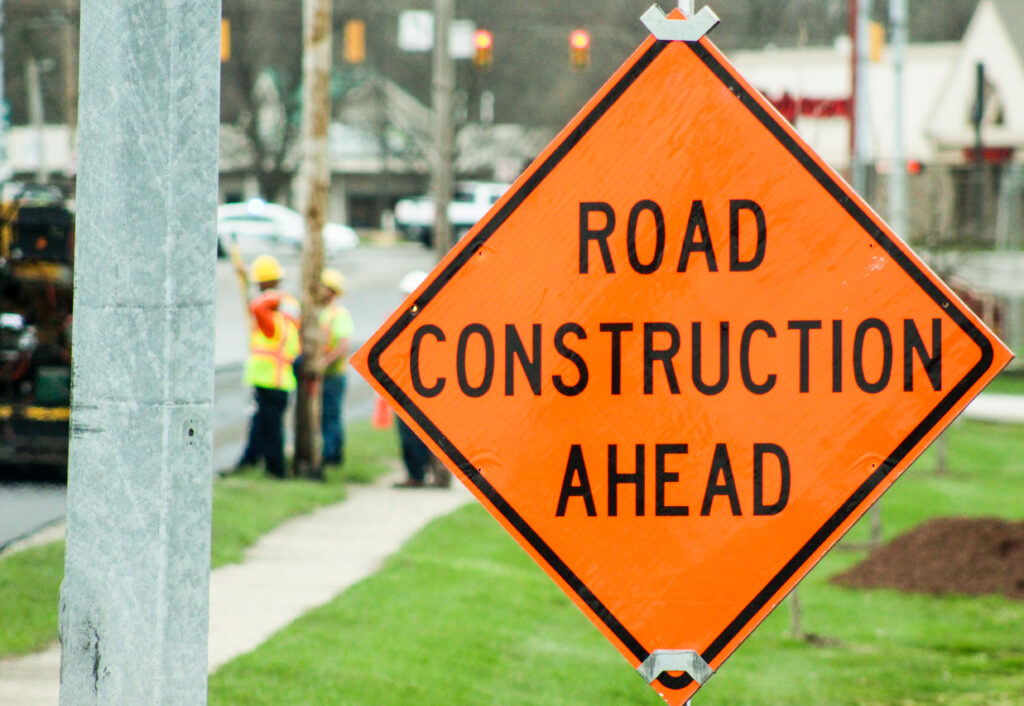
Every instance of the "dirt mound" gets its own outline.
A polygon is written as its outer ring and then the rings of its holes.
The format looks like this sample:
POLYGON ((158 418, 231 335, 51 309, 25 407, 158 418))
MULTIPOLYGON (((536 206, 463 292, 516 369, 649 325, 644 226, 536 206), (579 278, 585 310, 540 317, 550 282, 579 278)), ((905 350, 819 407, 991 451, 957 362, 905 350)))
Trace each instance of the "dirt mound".
POLYGON ((928 522, 915 528, 875 551, 862 563, 830 579, 833 583, 854 588, 890 588, 904 591, 934 594, 1001 594, 1013 599, 1024 600, 1024 523, 985 518, 943 518, 928 522))

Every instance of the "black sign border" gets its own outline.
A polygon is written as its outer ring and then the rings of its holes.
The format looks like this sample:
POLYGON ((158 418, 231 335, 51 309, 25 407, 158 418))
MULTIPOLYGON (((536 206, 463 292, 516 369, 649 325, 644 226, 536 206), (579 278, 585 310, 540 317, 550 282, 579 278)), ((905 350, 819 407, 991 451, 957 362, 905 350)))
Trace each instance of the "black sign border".
MULTIPOLYGON (((702 42, 685 43, 708 69, 906 273, 981 348, 981 360, 954 386, 932 411, 903 439, 884 461, 706 648, 700 654, 709 665, 814 554, 923 438, 942 420, 994 363, 992 343, 961 308, 958 302, 950 298, 897 246, 866 211, 837 182, 719 60, 702 42)), ((650 654, 598 598, 382 369, 379 357, 425 307, 614 104, 670 43, 655 40, 522 184, 461 249, 418 298, 373 345, 367 358, 371 374, 494 506, 636 658, 642 663, 650 654)), ((665 673, 658 679, 667 688, 682 689, 693 683, 690 675, 673 676, 665 673)))

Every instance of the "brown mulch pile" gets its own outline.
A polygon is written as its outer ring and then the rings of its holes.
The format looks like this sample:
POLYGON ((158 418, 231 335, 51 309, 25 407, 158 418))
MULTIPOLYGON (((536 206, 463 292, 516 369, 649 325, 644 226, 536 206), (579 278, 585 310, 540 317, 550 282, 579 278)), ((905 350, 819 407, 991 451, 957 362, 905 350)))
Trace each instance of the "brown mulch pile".
POLYGON ((1024 600, 1024 523, 985 518, 943 518, 927 522, 898 537, 888 544, 876 550, 862 563, 831 579, 832 583, 855 588, 889 588, 903 591, 933 594, 1000 594, 1013 599, 1024 600))

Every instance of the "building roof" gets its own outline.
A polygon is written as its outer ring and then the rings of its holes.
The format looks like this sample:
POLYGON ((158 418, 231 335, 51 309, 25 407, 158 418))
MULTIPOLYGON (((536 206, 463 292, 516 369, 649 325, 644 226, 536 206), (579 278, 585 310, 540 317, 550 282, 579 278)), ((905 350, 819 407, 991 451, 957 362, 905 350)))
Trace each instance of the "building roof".
POLYGON ((1024 57, 1024 0, 993 0, 993 4, 996 11, 1002 19, 1005 26, 1009 32, 1009 37, 1015 48, 1018 57, 1024 57))
POLYGON ((985 146, 1013 148, 1024 145, 1024 0, 981 0, 966 30, 956 62, 948 78, 936 96, 925 132, 939 151, 960 151, 974 145, 975 137, 973 114, 976 101, 979 65, 983 66, 985 111, 982 120, 982 141, 985 146))

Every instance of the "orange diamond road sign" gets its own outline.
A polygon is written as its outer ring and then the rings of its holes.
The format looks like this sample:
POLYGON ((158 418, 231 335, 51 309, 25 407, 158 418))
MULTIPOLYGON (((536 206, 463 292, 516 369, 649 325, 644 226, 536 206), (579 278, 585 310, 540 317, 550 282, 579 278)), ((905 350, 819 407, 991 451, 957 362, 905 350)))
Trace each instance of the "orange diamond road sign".
POLYGON ((1013 355, 746 82, 710 42, 665 42, 651 38, 644 43, 354 358, 353 363, 442 460, 671 705, 683 703, 1013 355))

